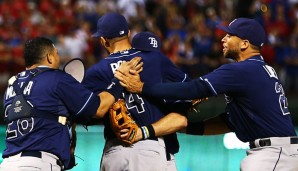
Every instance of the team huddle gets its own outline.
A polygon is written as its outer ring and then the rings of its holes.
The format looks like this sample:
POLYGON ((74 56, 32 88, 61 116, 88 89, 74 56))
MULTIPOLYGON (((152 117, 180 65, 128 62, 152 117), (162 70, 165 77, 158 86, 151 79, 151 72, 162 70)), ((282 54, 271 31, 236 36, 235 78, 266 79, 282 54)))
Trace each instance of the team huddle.
POLYGON ((227 33, 222 39, 224 56, 235 61, 223 65, 211 72, 198 78, 191 79, 174 64, 160 51, 161 41, 157 36, 149 32, 140 32, 131 39, 129 26, 124 16, 117 13, 108 13, 100 17, 97 23, 97 32, 91 36, 105 48, 109 55, 92 66, 85 72, 80 80, 70 73, 59 70, 60 62, 59 54, 52 41, 46 38, 39 37, 26 41, 24 55, 26 70, 12 77, 8 82, 8 87, 4 96, 4 119, 7 125, 6 136, 6 148, 3 153, 3 161, 0 166, 0 171, 14 171, 31 170, 54 171, 69 170, 75 167, 76 163, 74 155, 76 146, 75 124, 91 125, 103 121, 105 145, 98 170, 105 171, 173 171, 177 170, 175 158, 175 154, 179 152, 178 132, 195 135, 210 135, 234 132, 239 139, 250 144, 247 155, 241 162, 239 168, 243 171, 298 171, 298 139, 292 121, 285 93, 274 69, 266 63, 261 55, 261 49, 267 38, 263 28, 255 19, 237 18, 227 26, 220 25, 216 26, 227 33), (210 97, 225 94, 226 107, 222 114, 205 114, 198 111, 200 102, 205 101, 210 97), (196 115, 202 115, 203 120, 193 121, 189 118, 189 114, 196 115))

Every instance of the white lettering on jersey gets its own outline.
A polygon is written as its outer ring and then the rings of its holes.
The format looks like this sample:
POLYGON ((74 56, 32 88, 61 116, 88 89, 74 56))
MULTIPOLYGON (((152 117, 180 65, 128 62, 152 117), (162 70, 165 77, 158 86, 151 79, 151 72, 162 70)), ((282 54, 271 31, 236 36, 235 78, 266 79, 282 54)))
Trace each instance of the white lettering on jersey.
POLYGON ((30 95, 31 89, 32 89, 33 81, 29 81, 28 85, 24 88, 24 92, 22 93, 25 95, 30 95))
MULTIPOLYGON (((6 97, 5 97, 7 101, 10 97, 11 98, 14 97, 16 94, 14 90, 13 91, 13 86, 9 86, 7 89, 6 93, 6 97)), ((30 95, 32 87, 33 87, 33 81, 29 81, 28 85, 24 88, 23 94, 26 95, 30 95)), ((20 84, 23 85, 23 82, 20 84)))
POLYGON ((284 90, 281 84, 277 82, 275 84, 275 89, 276 93, 278 93, 285 94, 284 90))
POLYGON ((115 72, 120 65, 124 62, 126 61, 117 61, 116 63, 112 63, 110 64, 113 74, 115 72))
POLYGON ((277 75, 273 67, 272 67, 268 65, 264 65, 263 67, 271 78, 275 78, 278 79, 277 75))
POLYGON ((6 98, 5 96, 6 100, 10 98, 15 96, 16 94, 14 91, 12 86, 9 86, 7 89, 6 94, 6 98))
POLYGON ((150 44, 153 46, 151 47, 157 48, 158 46, 158 42, 154 37, 150 37, 147 39, 150 39, 150 44))
POLYGON ((286 97, 285 94, 284 90, 282 86, 279 82, 276 82, 275 85, 275 90, 278 95, 279 93, 279 100, 278 98, 279 102, 280 108, 283 114, 283 115, 287 115, 290 114, 288 107, 288 102, 286 97))

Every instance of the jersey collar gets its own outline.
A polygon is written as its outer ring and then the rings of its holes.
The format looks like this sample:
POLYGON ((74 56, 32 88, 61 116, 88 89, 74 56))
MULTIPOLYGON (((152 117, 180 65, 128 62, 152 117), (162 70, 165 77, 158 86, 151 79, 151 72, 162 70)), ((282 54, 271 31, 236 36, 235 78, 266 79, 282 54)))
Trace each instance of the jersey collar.
POLYGON ((257 56, 253 56, 245 60, 252 61, 257 61, 264 62, 264 58, 260 55, 255 55, 257 56))

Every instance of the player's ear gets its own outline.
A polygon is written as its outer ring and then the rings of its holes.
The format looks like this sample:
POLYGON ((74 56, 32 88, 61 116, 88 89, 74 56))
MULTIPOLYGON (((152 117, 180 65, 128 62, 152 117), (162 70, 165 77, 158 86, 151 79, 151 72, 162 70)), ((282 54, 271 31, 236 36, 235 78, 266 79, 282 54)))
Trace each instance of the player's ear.
POLYGON ((47 62, 50 64, 52 64, 54 59, 53 60, 53 56, 51 54, 47 53, 46 56, 47 62))
POLYGON ((240 47, 242 51, 243 50, 247 49, 250 45, 249 41, 247 40, 243 40, 242 39, 240 47))
POLYGON ((103 37, 100 37, 100 41, 103 46, 106 47, 110 47, 110 43, 103 37))

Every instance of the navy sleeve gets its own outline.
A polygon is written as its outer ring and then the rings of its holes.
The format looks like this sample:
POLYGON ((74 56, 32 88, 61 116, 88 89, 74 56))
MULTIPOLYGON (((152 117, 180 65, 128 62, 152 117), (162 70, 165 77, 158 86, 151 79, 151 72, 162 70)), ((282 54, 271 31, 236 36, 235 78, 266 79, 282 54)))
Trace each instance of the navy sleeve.
POLYGON ((164 55, 165 54, 160 53, 160 58, 162 66, 161 67, 163 75, 163 82, 183 82, 190 81, 190 78, 175 65, 171 62, 169 58, 164 55))
POLYGON ((106 73, 104 72, 100 72, 102 68, 98 67, 96 66, 98 65, 95 65, 88 69, 85 75, 84 79, 83 79, 81 84, 88 89, 97 94, 105 90, 109 85, 108 83, 112 82, 110 81, 112 80, 108 80, 100 73, 106 73))
POLYGON ((100 102, 100 100, 98 96, 89 90, 87 89, 72 77, 68 75, 65 74, 62 79, 58 82, 57 87, 57 94, 64 100, 63 102, 71 112, 71 113, 75 113, 75 115, 88 115, 93 116, 96 112, 100 102), (78 93, 75 92, 80 92, 78 93))
POLYGON ((248 86, 245 78, 248 74, 245 74, 245 70, 238 65, 234 65, 237 63, 229 63, 231 64, 226 64, 213 71, 206 75, 202 76, 202 81, 203 79, 206 83, 215 94, 232 93, 242 93, 244 89, 248 86))
POLYGON ((197 99, 203 98, 215 95, 210 90, 208 86, 199 78, 198 78, 189 82, 177 83, 172 83, 148 84, 144 84, 143 91, 142 89, 142 94, 155 97, 169 99, 173 100, 178 99, 182 100, 197 99))

